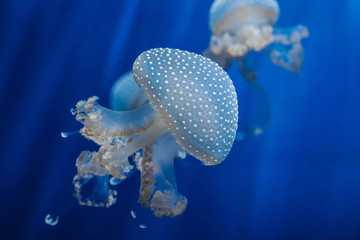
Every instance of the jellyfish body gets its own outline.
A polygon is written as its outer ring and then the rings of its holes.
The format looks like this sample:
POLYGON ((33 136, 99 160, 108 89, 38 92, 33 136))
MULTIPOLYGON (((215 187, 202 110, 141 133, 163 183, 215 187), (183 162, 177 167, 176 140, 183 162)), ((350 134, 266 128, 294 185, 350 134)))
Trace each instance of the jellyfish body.
POLYGON ((110 92, 110 109, 118 111, 125 111, 132 110, 138 107, 143 104, 146 100, 146 96, 141 88, 136 82, 133 77, 132 71, 129 71, 118 78, 116 82, 114 83, 110 92))
POLYGON ((77 159, 78 174, 74 177, 75 193, 80 203, 93 206, 109 206, 115 202, 115 192, 109 188, 108 180, 110 176, 118 180, 126 179, 136 167, 141 173, 140 203, 144 206, 150 207, 156 217, 169 216, 173 217, 183 213, 187 204, 187 199, 178 192, 173 166, 174 157, 184 157, 184 151, 201 161, 206 165, 214 165, 224 161, 231 148, 236 135, 238 114, 237 109, 237 99, 234 87, 231 80, 221 67, 211 60, 200 55, 179 50, 158 48, 149 50, 141 54, 136 60, 133 66, 133 77, 117 84, 132 86, 138 96, 146 96, 146 102, 127 96, 131 91, 122 92, 123 96, 116 96, 120 91, 113 87, 113 107, 122 111, 114 111, 101 106, 97 102, 97 97, 92 97, 85 101, 80 101, 72 112, 84 126, 80 131, 84 137, 97 143, 100 147, 98 152, 83 151, 77 159), (85 197, 82 193, 82 187, 95 177, 96 189, 85 197), (135 167, 128 160, 132 156, 135 167), (133 85, 134 78, 139 85, 133 85))
POLYGON ((253 80, 256 75, 248 69, 245 56, 250 50, 259 51, 263 50, 268 53, 274 63, 294 72, 299 72, 302 64, 303 51, 301 43, 301 39, 308 37, 308 32, 307 28, 301 25, 291 29, 274 29, 273 26, 277 20, 279 13, 279 8, 278 3, 274 0, 216 0, 213 4, 210 10, 210 15, 209 24, 213 34, 211 38, 209 49, 204 54, 217 62, 225 68, 229 67, 234 59, 238 61, 241 72, 246 79, 253 80))

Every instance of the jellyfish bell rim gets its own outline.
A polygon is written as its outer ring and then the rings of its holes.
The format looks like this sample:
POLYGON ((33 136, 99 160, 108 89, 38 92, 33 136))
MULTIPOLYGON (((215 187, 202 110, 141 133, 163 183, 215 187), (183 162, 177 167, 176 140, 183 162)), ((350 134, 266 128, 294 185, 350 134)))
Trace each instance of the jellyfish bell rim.
MULTIPOLYGON (((235 97, 234 102, 235 100, 236 107, 233 109, 237 112, 233 115, 236 117, 236 127, 237 129, 238 109, 237 100, 236 96, 236 92, 232 81, 225 71, 215 62, 210 59, 198 54, 182 50, 169 48, 152 48, 140 54, 136 59, 133 65, 133 75, 136 82, 140 85, 147 96, 150 104, 156 111, 160 115, 162 114, 161 111, 157 105, 158 99, 156 101, 152 101, 149 97, 150 93, 149 94, 148 88, 153 88, 150 84, 151 81, 148 82, 149 86, 145 87, 144 85, 146 84, 143 78, 144 77, 143 73, 138 72, 137 68, 141 69, 146 67, 141 61, 142 57, 149 53, 153 54, 153 52, 160 51, 168 51, 169 54, 173 51, 183 54, 187 54, 196 58, 199 57, 206 61, 210 61, 207 63, 215 64, 215 67, 219 68, 230 82, 231 90, 235 97), (140 64, 140 67, 136 66, 140 64)), ((217 152, 213 154, 208 158, 211 154, 205 150, 196 153, 186 145, 179 135, 171 129, 170 124, 166 121, 164 121, 166 127, 180 147, 188 153, 200 161, 205 165, 216 165, 222 162, 226 158, 230 151, 234 142, 236 133, 236 129, 233 137, 228 149, 221 153, 221 155, 217 152), (203 154, 203 156, 199 155, 203 154)), ((196 147, 201 146, 197 141, 194 145, 196 147)), ((150 73, 147 73, 146 76, 150 75, 150 73)), ((188 78, 187 80, 192 79, 188 78)))
MULTIPOLYGON (((280 9, 277 2, 272 0, 264 1, 260 1, 266 4, 262 4, 258 1, 239 1, 235 1, 235 0, 230 3, 223 2, 222 4, 216 4, 221 1, 214 2, 210 9, 209 20, 209 26, 211 30, 214 34, 218 36, 222 34, 224 26, 237 24, 243 22, 248 22, 262 24, 269 24, 273 26, 276 22, 280 13, 280 9)), ((228 31, 229 29, 232 27, 228 27, 228 31)))

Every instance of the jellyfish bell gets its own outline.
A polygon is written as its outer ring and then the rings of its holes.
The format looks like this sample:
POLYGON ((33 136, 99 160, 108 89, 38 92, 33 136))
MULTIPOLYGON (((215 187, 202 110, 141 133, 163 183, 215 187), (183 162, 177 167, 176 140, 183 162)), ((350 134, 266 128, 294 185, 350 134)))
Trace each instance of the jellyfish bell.
MULTIPOLYGON (((269 55, 274 63, 294 72, 299 72, 302 64, 303 51, 300 41, 308 36, 307 28, 301 25, 290 29, 277 29, 273 27, 276 22, 279 15, 279 8, 278 3, 274 0, 216 0, 211 7, 209 21, 210 28, 213 34, 210 41, 210 47, 204 54, 211 58, 226 68, 230 66, 233 59, 236 59, 242 72, 248 72, 244 67, 246 64, 244 56, 250 51, 258 51, 265 50, 269 55)), ((244 77, 254 77, 252 74, 244 77)))
MULTIPOLYGON (((129 163, 129 157, 133 157, 136 168, 141 171, 141 184, 139 201, 143 206, 150 207, 156 217, 169 216, 173 217, 183 213, 187 204, 187 199, 178 192, 174 171, 173 161, 175 157, 184 157, 184 150, 207 165, 214 165, 223 161, 229 153, 236 135, 238 114, 237 107, 237 98, 233 84, 230 78, 220 66, 208 58, 192 53, 175 49, 157 48, 143 52, 136 60, 133 66, 133 77, 139 85, 133 85, 132 78, 128 78, 123 84, 132 85, 139 96, 146 95, 146 101, 139 105, 138 100, 127 96, 131 91, 124 92, 119 101, 114 101, 122 111, 115 111, 106 108, 97 103, 98 97, 92 97, 85 101, 80 101, 72 112, 84 126, 79 132, 85 137, 101 146, 98 152, 84 151, 77 159, 78 174, 74 177, 75 190, 81 189, 81 183, 90 178, 96 177, 101 184, 97 184, 97 192, 105 196, 105 203, 100 205, 97 198, 98 194, 91 194, 84 202, 88 205, 108 207, 113 202, 115 194, 110 190, 107 182, 110 176, 119 179, 126 179, 134 169, 133 165, 129 163), (131 103, 123 104, 124 100, 131 103)), ((112 94, 115 99, 117 94, 112 94)))
POLYGON ((128 71, 117 79, 115 83, 114 83, 110 92, 110 109, 118 111, 126 111, 134 109, 140 106, 146 101, 146 97, 143 91, 139 85, 135 81, 133 77, 132 71, 128 71))
POLYGON ((237 100, 235 90, 231 80, 222 68, 212 61, 199 55, 184 51, 169 49, 154 49, 143 53, 137 59, 134 64, 133 71, 135 79, 143 89, 151 105, 158 113, 180 146, 187 152, 207 165, 214 165, 224 160, 231 148, 237 128, 237 100))
POLYGON ((220 30, 221 28, 221 24, 226 25, 226 22, 234 23, 234 20, 243 21, 251 21, 261 23, 268 23, 274 25, 278 17, 279 13, 279 8, 278 3, 274 0, 216 0, 212 5, 210 11, 210 15, 209 24, 213 32, 221 34, 220 30))
POLYGON ((212 6, 210 12, 210 27, 214 34, 212 43, 214 43, 212 48, 216 53, 223 42, 229 44, 226 50, 228 54, 235 57, 244 55, 251 49, 258 51, 262 50, 267 45, 270 43, 272 28, 278 17, 279 13, 279 7, 276 1, 272 0, 217 0, 212 6))

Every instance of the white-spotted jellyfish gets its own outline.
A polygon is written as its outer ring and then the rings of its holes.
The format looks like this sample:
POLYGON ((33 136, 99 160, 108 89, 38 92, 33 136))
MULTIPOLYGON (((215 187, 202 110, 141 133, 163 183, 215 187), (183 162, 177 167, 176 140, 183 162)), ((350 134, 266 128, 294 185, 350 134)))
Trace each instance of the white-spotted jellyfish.
POLYGON ((274 63, 296 73, 300 72, 303 56, 303 49, 301 43, 302 39, 308 37, 308 30, 304 25, 299 25, 293 28, 283 29, 273 27, 278 18, 279 12, 279 7, 276 0, 215 0, 210 9, 209 25, 212 32, 209 49, 205 52, 205 56, 209 57, 220 64, 223 68, 229 68, 234 58, 238 61, 241 73, 247 80, 251 81, 255 78, 256 74, 248 65, 246 55, 251 51, 259 51, 264 50, 270 57, 274 63))
POLYGON ((270 119, 270 105, 266 91, 255 80, 257 73, 252 66, 252 58, 255 52, 262 51, 269 55, 273 63, 298 74, 302 66, 303 56, 303 48, 301 42, 302 39, 308 37, 308 29, 302 25, 287 29, 273 28, 279 16, 279 6, 276 0, 215 0, 210 9, 209 24, 212 34, 209 47, 204 53, 205 56, 210 58, 226 69, 230 67, 234 60, 237 61, 241 75, 245 78, 249 84, 247 103, 249 116, 244 124, 244 132, 255 135, 259 135, 265 131, 270 119))
POLYGON ((72 111, 78 121, 84 125, 80 132, 84 137, 100 145, 100 149, 96 152, 85 151, 80 154, 76 164, 78 172, 74 179, 75 195, 81 204, 107 207, 115 202, 116 191, 109 189, 109 178, 115 184, 126 178, 137 168, 141 173, 141 182, 139 202, 144 206, 150 207, 156 217, 169 216, 173 217, 183 213, 187 204, 187 199, 178 192, 174 171, 174 157, 184 158, 186 152, 201 161, 205 165, 216 165, 223 161, 229 153, 236 135, 238 116, 237 96, 232 82, 228 75, 218 64, 203 56, 181 50, 165 48, 157 48, 143 52, 135 61, 133 67, 133 79, 130 74, 125 78, 119 79, 112 89, 111 99, 113 110, 100 106, 97 102, 97 97, 92 97, 85 101, 79 101, 72 111), (86 192, 89 181, 92 188, 86 192), (120 88, 125 85, 126 91, 120 88), (137 98, 132 97, 133 92, 137 98))

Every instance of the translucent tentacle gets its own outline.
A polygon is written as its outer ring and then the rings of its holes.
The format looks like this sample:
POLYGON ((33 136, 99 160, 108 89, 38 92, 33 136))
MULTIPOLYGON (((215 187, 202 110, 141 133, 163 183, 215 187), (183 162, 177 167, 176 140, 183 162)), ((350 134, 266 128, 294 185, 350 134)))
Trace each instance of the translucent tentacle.
POLYGON ((95 206, 108 207, 116 202, 116 191, 109 189, 109 175, 106 169, 93 163, 95 152, 84 151, 80 155, 77 160, 76 164, 78 171, 73 180, 74 188, 75 192, 74 195, 78 200, 80 205, 95 206))
POLYGON ((79 101, 76 106, 76 109, 72 109, 73 115, 76 115, 76 120, 82 123, 84 126, 80 131, 83 136, 96 142, 97 144, 101 145, 112 142, 115 137, 128 137, 141 132, 145 129, 158 118, 158 115, 148 102, 133 110, 127 111, 114 111, 107 108, 103 107, 96 102, 98 97, 94 96, 85 101, 79 101))
POLYGON ((166 134, 154 142, 146 146, 142 162, 141 175, 141 183, 140 196, 139 200, 142 205, 151 208, 155 216, 159 217, 166 216, 174 217, 183 213, 186 208, 187 198, 178 193, 173 164, 174 159, 178 154, 179 146, 170 134, 166 134))
POLYGON ((269 123, 271 113, 270 104, 267 94, 264 88, 263 88, 255 82, 251 83, 248 82, 248 87, 245 92, 246 104, 243 105, 244 109, 242 117, 240 120, 243 124, 245 133, 255 135, 257 136, 263 133, 266 129, 269 123))
POLYGON ((61 218, 74 207, 75 203, 75 200, 71 200, 67 205, 56 211, 51 213, 47 214, 45 218, 45 223, 51 226, 54 226, 58 224, 59 218, 61 218))
POLYGON ((295 26, 297 27, 286 29, 274 29, 272 37, 272 43, 267 47, 266 51, 270 57, 273 63, 274 63, 296 73, 299 73, 302 65, 303 57, 303 48, 301 44, 301 40, 308 37, 309 35, 307 27, 301 25, 295 26))
POLYGON ((129 164, 132 167, 128 162, 128 157, 133 154, 146 147, 147 144, 154 141, 169 131, 166 126, 161 120, 157 120, 143 132, 137 136, 132 140, 125 146, 121 148, 118 148, 107 151, 106 159, 107 165, 106 163, 106 168, 115 178, 123 179, 125 169, 125 177, 129 175, 125 163, 129 164))
POLYGON ((112 141, 101 146, 98 152, 93 152, 85 151, 81 153, 77 160, 78 175, 87 178, 93 174, 100 176, 103 176, 110 173, 115 178, 124 180, 126 178, 131 175, 134 166, 129 163, 128 158, 131 155, 144 148, 149 143, 155 141, 159 137, 168 132, 167 128, 161 120, 157 120, 141 133, 131 137, 132 138, 124 139, 114 138, 112 141))
POLYGON ((244 24, 239 24, 239 26, 231 31, 224 31, 220 36, 212 35, 210 42, 210 48, 214 55, 224 56, 232 58, 241 57, 247 54, 250 50, 260 51, 266 47, 267 45, 271 43, 272 37, 271 39, 273 29, 271 25, 265 24, 260 25, 243 23, 244 24))
POLYGON ((116 192, 109 189, 109 175, 112 175, 115 179, 123 180, 132 174, 135 168, 129 162, 128 157, 146 146, 149 142, 153 142, 159 137, 168 132, 166 125, 160 119, 156 112, 146 103, 134 110, 118 112, 105 108, 96 103, 97 97, 92 97, 86 102, 81 100, 77 105, 77 109, 72 111, 76 115, 76 119, 84 124, 84 128, 81 129, 81 133, 87 138, 92 140, 101 146, 98 152, 83 151, 79 156, 76 165, 79 172, 74 178, 75 195, 81 205, 98 206, 108 207, 114 203, 116 192), (88 188, 88 194, 83 192, 88 188))
POLYGON ((116 202, 116 198, 117 192, 114 190, 109 189, 109 175, 99 176, 97 175, 93 175, 89 178, 83 178, 78 175, 76 175, 73 180, 75 192, 74 195, 77 198, 80 205, 84 205, 96 207, 109 207, 116 202))
POLYGON ((235 58, 237 59, 241 75, 246 79, 249 84, 254 84, 254 82, 257 76, 257 72, 254 70, 249 62, 248 55, 244 55, 246 56, 235 58))

